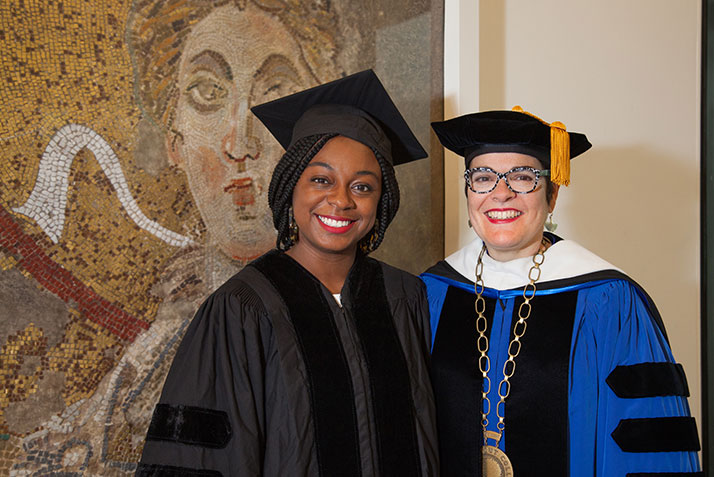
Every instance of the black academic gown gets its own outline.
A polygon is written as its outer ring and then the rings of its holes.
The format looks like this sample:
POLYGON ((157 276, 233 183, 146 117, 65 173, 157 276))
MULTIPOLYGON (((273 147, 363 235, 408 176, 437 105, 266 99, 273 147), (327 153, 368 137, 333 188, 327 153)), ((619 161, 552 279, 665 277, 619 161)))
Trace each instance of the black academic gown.
POLYGON ((197 313, 178 350, 151 423, 137 475, 232 476, 401 476, 436 475, 438 470, 434 404, 427 366, 430 337, 427 302, 423 284, 415 277, 373 259, 358 256, 342 291, 342 309, 318 280, 283 252, 271 251, 246 267, 210 296, 197 313))

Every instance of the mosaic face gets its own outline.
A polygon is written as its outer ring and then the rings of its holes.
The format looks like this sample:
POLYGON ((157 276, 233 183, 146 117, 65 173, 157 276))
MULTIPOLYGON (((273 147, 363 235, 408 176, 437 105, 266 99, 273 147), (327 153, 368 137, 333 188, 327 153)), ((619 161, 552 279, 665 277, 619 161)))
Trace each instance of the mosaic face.
MULTIPOLYGON (((248 110, 251 106, 312 86, 325 71, 310 69, 303 59, 306 46, 297 44, 295 29, 313 35, 309 21, 290 17, 303 10, 266 10, 252 2, 227 2, 215 8, 206 2, 161 2, 128 2, 119 14, 115 4, 102 4, 97 8, 111 10, 106 25, 92 21, 94 13, 88 3, 75 13, 91 48, 88 71, 80 68, 61 42, 52 43, 54 57, 64 53, 62 67, 69 63, 67 84, 78 85, 104 67, 113 83, 100 87, 123 93, 88 99, 70 88, 62 88, 51 108, 57 121, 34 135, 12 130, 14 137, 35 142, 16 146, 16 150, 36 152, 13 156, 11 165, 3 166, 3 193, 0 200, 0 281, 19 279, 24 286, 1 298, 9 303, 35 304, 24 313, 0 312, 4 326, 0 352, 0 442, 5 444, 0 460, 0 474, 62 471, 100 475, 134 472, 150 417, 178 343, 201 300, 245 262, 274 246, 275 234, 267 201, 268 179, 283 150, 248 110), (173 96, 152 120, 159 127, 149 143, 137 141, 140 110, 133 105, 138 90, 151 96, 171 90, 173 96), (165 61, 158 83, 147 86, 131 75, 133 66, 148 59, 152 66, 165 61), (125 27, 130 35, 161 39, 137 49, 133 64, 122 39, 125 27), (151 13, 155 6, 172 9, 172 20, 157 26, 151 13), (132 151, 139 149, 150 162, 132 162, 132 151), (145 20, 125 25, 123 21, 131 18, 129 7, 145 20), (203 241, 191 241, 199 234, 198 215, 205 225, 203 241), (184 173, 166 166, 163 153, 184 173), (167 240, 167 233, 188 238, 184 241, 167 240), (63 96, 75 98, 70 109, 63 96), (52 307, 41 304, 54 296, 52 307), (167 42, 171 58, 163 57, 167 42)), ((44 16, 39 27, 66 18, 53 10, 44 16)), ((51 77, 53 69, 36 68, 51 77)), ((27 97, 39 95, 28 88, 27 97)), ((323 30, 322 40, 333 34, 323 30)))
MULTIPOLYGON (((407 13, 385 1, 304 0, 70 0, 43 3, 39 10, 20 0, 5 0, 0 8, 0 30, 13 33, 0 36, 0 63, 5 76, 0 124, 0 417, 0 475, 133 475, 153 409, 177 347, 200 302, 248 260, 274 246, 275 237, 267 201, 267 188, 272 170, 283 151, 249 111, 251 106, 375 65, 375 33, 379 27, 392 45, 402 41, 419 55, 404 55, 402 48, 387 51, 420 72, 429 71, 418 60, 428 48, 414 42, 429 24, 424 2, 414 2, 407 13), (416 16, 415 36, 405 36, 402 23, 416 16)), ((421 89, 401 91, 408 99, 423 93, 421 89)))
POLYGON ((179 95, 173 128, 178 135, 166 137, 170 159, 185 171, 196 204, 207 227, 210 241, 230 257, 243 260, 256 257, 274 245, 275 235, 267 199, 268 186, 273 168, 283 150, 249 110, 251 106, 295 92, 305 87, 309 72, 301 62, 300 49, 283 25, 275 18, 250 5, 243 12, 231 4, 218 8, 197 24, 187 39, 178 72, 179 95))

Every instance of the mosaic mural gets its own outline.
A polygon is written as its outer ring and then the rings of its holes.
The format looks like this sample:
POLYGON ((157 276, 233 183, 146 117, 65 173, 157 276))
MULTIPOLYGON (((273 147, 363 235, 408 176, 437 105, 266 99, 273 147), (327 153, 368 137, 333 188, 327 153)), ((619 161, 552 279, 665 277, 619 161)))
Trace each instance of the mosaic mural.
MULTIPOLYGON (((207 295, 248 262, 274 245, 275 234, 267 203, 267 187, 272 169, 282 150, 249 111, 250 106, 369 67, 375 67, 402 107, 424 145, 429 147, 428 122, 434 113, 431 28, 436 22, 432 1, 226 0, 6 0, 0 3, 1 89, 0 148, 0 475, 131 475, 141 453, 143 438, 175 349, 196 308, 207 295)), ((388 236, 381 257, 417 271, 439 258, 439 227, 424 218, 432 215, 431 164, 426 161, 398 172, 407 203, 394 227, 412 233, 413 245, 388 236)))

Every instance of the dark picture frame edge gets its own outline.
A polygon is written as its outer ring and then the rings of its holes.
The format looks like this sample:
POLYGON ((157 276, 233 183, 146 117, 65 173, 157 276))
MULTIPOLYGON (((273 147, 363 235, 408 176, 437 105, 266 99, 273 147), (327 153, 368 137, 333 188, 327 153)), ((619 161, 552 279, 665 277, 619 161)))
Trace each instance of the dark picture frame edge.
POLYGON ((714 403, 711 398, 714 394, 714 217, 710 217, 714 212, 714 130, 709 126, 714 126, 714 0, 702 0, 701 119, 701 166, 700 185, 701 297, 701 310, 702 420, 702 447, 703 469, 706 475, 714 475, 714 452, 711 441, 714 430, 714 403))
MULTIPOLYGON (((431 191, 432 215, 431 219, 432 241, 432 254, 443 258, 444 252, 444 218, 445 208, 444 185, 444 156, 443 149, 433 130, 430 134, 430 152, 440 151, 431 156, 431 191)), ((432 58, 438 58, 443 64, 437 68, 432 67, 431 90, 431 121, 442 121, 444 117, 444 99, 443 95, 444 87, 443 53, 444 45, 444 0, 432 0, 432 34, 431 38, 432 58)))

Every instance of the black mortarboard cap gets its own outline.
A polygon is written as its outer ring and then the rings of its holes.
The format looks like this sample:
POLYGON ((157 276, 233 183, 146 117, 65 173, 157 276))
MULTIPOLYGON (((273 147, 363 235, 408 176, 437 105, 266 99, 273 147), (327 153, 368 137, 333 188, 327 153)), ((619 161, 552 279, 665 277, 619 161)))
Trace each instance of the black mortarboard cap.
POLYGON ((443 145, 448 149, 465 158, 467 166, 473 157, 490 152, 517 152, 533 156, 540 160, 546 169, 551 169, 551 181, 566 186, 569 182, 569 160, 588 150, 592 146, 584 134, 566 131, 564 125, 558 122, 548 123, 516 106, 512 111, 503 110, 479 112, 465 115, 445 121, 432 123, 432 127, 443 145))
POLYGON ((376 150, 388 160, 396 165, 427 157, 427 155, 374 72, 370 69, 251 108, 253 112, 286 150, 299 139, 310 135, 336 133, 358 141, 376 150))

